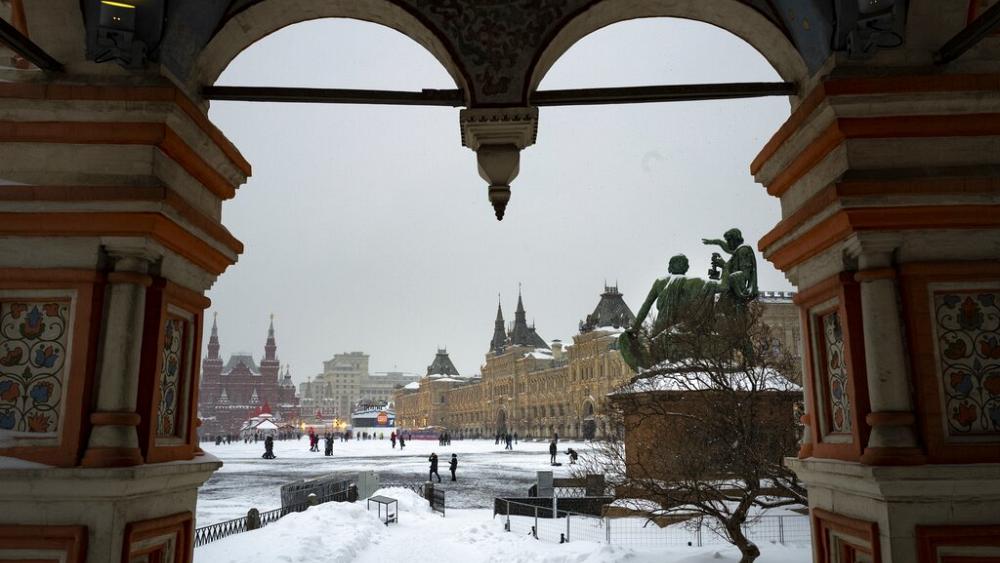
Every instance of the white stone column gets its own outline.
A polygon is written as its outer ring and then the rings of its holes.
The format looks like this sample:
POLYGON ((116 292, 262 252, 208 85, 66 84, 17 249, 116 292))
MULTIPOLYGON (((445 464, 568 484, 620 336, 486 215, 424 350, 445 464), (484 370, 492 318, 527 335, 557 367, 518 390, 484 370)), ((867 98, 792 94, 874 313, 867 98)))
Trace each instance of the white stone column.
POLYGON ((860 285, 867 382, 871 412, 865 419, 872 429, 861 461, 866 464, 883 465, 919 464, 924 462, 924 457, 919 449, 915 428, 914 403, 910 386, 911 375, 908 368, 893 256, 897 243, 889 240, 861 242, 860 237, 853 246, 858 249, 858 271, 856 278, 860 285))
POLYGON ((126 466, 144 463, 139 448, 136 426, 140 423, 140 416, 136 414, 140 359, 145 318, 145 293, 152 280, 148 273, 153 260, 158 257, 146 247, 122 247, 106 248, 114 263, 113 271, 108 274, 108 287, 101 333, 100 355, 98 359, 96 399, 96 410, 91 415, 92 428, 87 449, 81 464, 85 466, 126 466))

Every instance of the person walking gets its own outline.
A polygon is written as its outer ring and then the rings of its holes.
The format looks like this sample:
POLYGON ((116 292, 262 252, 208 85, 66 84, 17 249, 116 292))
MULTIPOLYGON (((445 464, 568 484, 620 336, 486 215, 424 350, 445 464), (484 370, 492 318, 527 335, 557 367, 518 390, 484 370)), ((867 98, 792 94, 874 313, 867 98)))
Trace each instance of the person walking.
POLYGON ((456 471, 458 463, 457 455, 453 453, 450 460, 449 465, 449 470, 451 474, 451 481, 456 481, 456 471))
POLYGON ((506 446, 505 447, 506 450, 512 450, 513 448, 512 444, 513 442, 513 438, 512 436, 509 432, 505 437, 505 442, 506 446))
POLYGON ((430 465, 428 481, 432 481, 432 476, 437 476, 439 484, 441 482, 441 478, 438 472, 438 456, 433 451, 428 459, 430 463, 430 465))
POLYGON ((550 457, 550 461, 551 465, 556 465, 557 447, 555 439, 550 442, 549 449, 550 457))
POLYGON ((399 439, 399 444, 400 450, 404 449, 405 447, 405 441, 404 437, 401 433, 398 437, 399 439))
POLYGON ((395 449, 396 445, 396 434, 397 433, 393 432, 390 435, 390 439, 392 448, 395 449))
POLYGON ((265 439, 265 451, 262 457, 264 459, 275 459, 275 456, 273 452, 273 440, 272 436, 268 435, 265 439))

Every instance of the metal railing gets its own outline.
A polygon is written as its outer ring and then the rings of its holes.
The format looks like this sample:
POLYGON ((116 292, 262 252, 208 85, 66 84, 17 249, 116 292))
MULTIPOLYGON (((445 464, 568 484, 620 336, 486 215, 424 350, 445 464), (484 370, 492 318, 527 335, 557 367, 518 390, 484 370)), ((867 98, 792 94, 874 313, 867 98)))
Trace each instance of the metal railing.
POLYGON ((198 547, 229 536, 261 528, 278 520, 288 514, 306 511, 309 507, 329 502, 344 502, 352 500, 351 496, 352 487, 343 490, 334 492, 323 497, 314 497, 308 501, 295 504, 263 512, 259 512, 256 508, 251 508, 246 516, 198 528, 194 532, 194 546, 198 547))
POLYGON ((424 496, 422 483, 380 483, 379 486, 380 489, 391 488, 401 488, 410 490, 422 497, 424 496))
MULTIPOLYGON (((504 518, 504 529, 509 532, 530 535, 537 539, 561 543, 580 540, 611 544, 633 546, 698 546, 728 543, 726 539, 716 533, 705 519, 696 518, 670 523, 662 520, 658 522, 644 517, 605 517, 560 510, 556 507, 535 506, 514 501, 499 500, 506 509, 495 514, 504 518)), ((808 516, 788 515, 764 515, 751 520, 743 526, 743 531, 752 542, 759 543, 776 543, 784 545, 809 545, 812 539, 808 516)))

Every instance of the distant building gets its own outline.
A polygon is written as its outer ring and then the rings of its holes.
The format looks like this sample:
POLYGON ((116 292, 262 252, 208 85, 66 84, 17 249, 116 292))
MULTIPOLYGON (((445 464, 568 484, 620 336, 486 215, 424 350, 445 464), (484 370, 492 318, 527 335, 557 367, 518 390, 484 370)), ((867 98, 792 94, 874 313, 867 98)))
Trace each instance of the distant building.
POLYGON ((608 431, 605 413, 607 393, 632 376, 617 350, 617 334, 635 318, 616 288, 606 287, 596 308, 580 325, 580 332, 566 348, 558 339, 548 344, 527 321, 522 296, 519 295, 513 326, 507 328, 499 305, 492 338, 481 377, 458 377, 441 372, 440 351, 427 375, 417 384, 408 386, 395 394, 397 426, 408 428, 433 425, 445 426, 459 436, 492 436, 497 433, 516 432, 522 437, 545 438, 555 433, 565 437, 599 437, 608 431))
MULTIPOLYGON (((801 336, 801 323, 799 307, 794 304, 795 293, 779 291, 760 291, 759 302, 763 305, 762 312, 762 322, 770 328, 773 337, 780 342, 784 350, 795 358, 795 365, 801 370, 801 365, 803 354, 801 336)), ((801 385, 801 371, 786 375, 797 383, 801 385)))
MULTIPOLYGON (((555 434, 569 438, 601 438, 612 432, 608 395, 630 380, 633 374, 618 350, 618 336, 636 319, 616 286, 605 286, 597 305, 578 325, 579 332, 568 345, 558 340, 547 343, 527 321, 522 298, 519 294, 513 326, 507 327, 499 305, 481 377, 461 377, 447 358, 447 351, 439 350, 425 377, 398 390, 394 396, 398 427, 411 429, 426 426, 445 426, 457 436, 493 436, 498 433, 517 432, 521 437, 545 439, 555 434)), ((797 307, 793 303, 794 294, 783 292, 762 292, 763 318, 776 337, 792 355, 801 358, 800 327, 797 307)))
POLYGON ((305 418, 315 418, 317 414, 323 419, 341 418, 346 420, 351 414, 353 407, 359 403, 391 402, 394 390, 419 379, 417 375, 400 372, 369 373, 369 355, 359 351, 337 354, 330 360, 323 362, 323 372, 300 384, 301 410, 305 418))
POLYGON ((299 418, 299 403, 288 366, 282 375, 278 358, 272 317, 265 344, 263 357, 258 365, 250 354, 232 354, 224 364, 220 354, 220 344, 217 322, 213 320, 207 355, 203 361, 199 397, 199 415, 202 420, 201 433, 207 435, 237 433, 247 419, 268 411, 280 421, 293 421, 299 418))

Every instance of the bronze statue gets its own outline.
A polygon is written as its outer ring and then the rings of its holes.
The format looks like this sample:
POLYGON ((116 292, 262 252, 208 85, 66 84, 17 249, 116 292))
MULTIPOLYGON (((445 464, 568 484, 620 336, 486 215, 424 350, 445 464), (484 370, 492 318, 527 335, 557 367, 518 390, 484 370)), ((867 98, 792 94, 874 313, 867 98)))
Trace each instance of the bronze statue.
POLYGON ((730 256, 728 261, 724 260, 719 253, 712 253, 712 267, 709 271, 710 279, 720 281, 720 293, 728 293, 738 302, 747 302, 756 299, 758 295, 756 264, 755 256, 753 250, 749 245, 745 245, 741 231, 735 227, 724 233, 724 240, 712 239, 703 239, 703 243, 707 245, 717 245, 730 256))
POLYGON ((684 277, 690 267, 686 255, 680 254, 671 258, 668 264, 668 273, 674 276, 655 280, 632 325, 619 337, 619 347, 627 364, 636 370, 638 366, 648 367, 666 355, 666 348, 669 344, 668 330, 679 321, 679 313, 696 300, 714 292, 715 282, 706 282, 702 279, 684 277), (647 335, 643 330, 643 325, 654 303, 656 304, 656 317, 647 335))
POLYGON ((697 306, 698 314, 716 314, 715 303, 722 298, 736 305, 745 304, 757 298, 758 292, 755 255, 752 248, 745 244, 740 229, 733 228, 724 233, 723 240, 703 238, 703 243, 718 246, 731 257, 725 261, 719 253, 713 253, 709 280, 685 277, 690 264, 684 254, 672 256, 668 265, 669 277, 655 280, 634 321, 619 338, 619 348, 626 363, 635 371, 656 365, 683 351, 671 346, 671 335, 681 321, 685 311, 693 312, 697 306), (655 302, 657 312, 656 317, 647 332, 644 324, 655 302))

